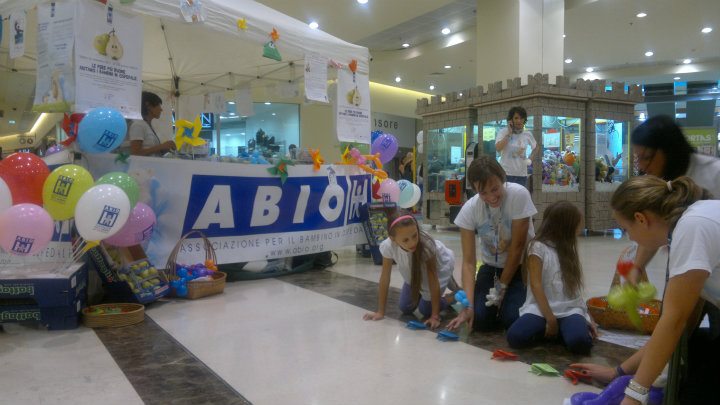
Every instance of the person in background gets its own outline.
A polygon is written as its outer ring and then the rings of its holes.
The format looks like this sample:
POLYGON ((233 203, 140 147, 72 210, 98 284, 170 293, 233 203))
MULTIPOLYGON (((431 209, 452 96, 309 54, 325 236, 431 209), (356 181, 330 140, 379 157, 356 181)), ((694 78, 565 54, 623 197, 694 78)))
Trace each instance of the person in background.
POLYGON ((410 151, 401 159, 398 166, 399 178, 406 180, 413 183, 413 168, 414 156, 412 151, 410 151))
MULTIPOLYGON (((614 193, 611 200, 612 215, 638 245, 654 251, 660 247, 669 245, 667 276, 661 315, 649 341, 636 353, 616 368, 587 363, 570 364, 599 381, 606 383, 624 374, 635 374, 625 391, 626 396, 622 404, 646 403, 648 388, 654 383, 669 360, 685 329, 697 333, 702 301, 717 308, 720 304, 720 250, 717 245, 720 235, 720 200, 705 200, 709 194, 685 175, 669 181, 653 176, 639 176, 627 180, 614 193)), ((688 380, 680 388, 692 397, 680 399, 682 404, 706 403, 716 396, 720 378, 720 338, 698 347, 691 337, 689 344, 688 380)))
POLYGON ((585 302, 582 296, 583 274, 577 248, 577 235, 582 227, 582 215, 577 207, 568 201, 558 201, 550 205, 545 209, 542 222, 536 236, 528 245, 523 266, 523 275, 527 286, 526 301, 519 311, 520 317, 515 321, 507 332, 508 343, 513 348, 525 348, 545 339, 560 338, 570 352, 577 354, 588 354, 593 344, 592 340, 596 335, 595 327, 589 316, 585 302))
POLYGON ((497 327, 498 317, 506 329, 518 318, 518 311, 526 297, 526 290, 519 270, 528 240, 535 236, 531 218, 537 211, 526 188, 514 183, 506 182, 506 175, 499 163, 492 156, 482 155, 471 162, 466 174, 468 180, 477 194, 464 203, 454 222, 460 229, 462 252, 462 285, 471 306, 464 309, 448 325, 449 330, 457 328, 467 321, 477 330, 489 330, 497 327), (477 271, 476 234, 480 239, 482 266, 477 271))
POLYGON ((288 148, 288 153, 286 154, 286 158, 294 160, 297 159, 297 146, 294 144, 290 144, 288 148))
POLYGON ((454 294, 449 294, 447 298, 441 295, 451 281, 455 262, 453 252, 421 230, 415 218, 405 210, 397 210, 388 215, 388 238, 380 244, 380 251, 383 257, 383 266, 379 283, 378 310, 373 313, 367 313, 362 318, 366 320, 379 320, 384 318, 393 262, 397 263, 398 269, 404 280, 400 300, 400 308, 403 314, 410 315, 417 307, 426 319, 424 323, 434 330, 441 324, 440 312, 454 302, 454 294))
POLYGON ((507 116, 507 120, 508 126, 500 130, 496 136, 495 148, 500 154, 500 163, 507 176, 507 181, 528 187, 528 167, 538 150, 537 143, 532 135, 529 131, 525 131, 524 127, 527 121, 527 111, 522 107, 517 106, 510 109, 507 116), (531 153, 529 158, 526 157, 526 151, 528 144, 531 148, 531 153))
POLYGON ((161 142, 151 123, 152 119, 158 119, 163 111, 161 98, 156 94, 151 92, 143 91, 141 101, 141 110, 142 120, 133 120, 128 131, 128 138, 129 150, 131 155, 146 156, 162 156, 164 153, 175 150, 176 146, 174 141, 161 142))

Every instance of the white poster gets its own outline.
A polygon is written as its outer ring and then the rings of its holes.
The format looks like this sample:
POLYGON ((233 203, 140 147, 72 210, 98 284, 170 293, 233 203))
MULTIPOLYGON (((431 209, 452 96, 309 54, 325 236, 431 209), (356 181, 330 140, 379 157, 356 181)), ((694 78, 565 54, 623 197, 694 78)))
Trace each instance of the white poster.
POLYGON ((368 76, 361 74, 355 74, 349 70, 345 69, 338 69, 337 92, 337 104, 336 127, 338 140, 342 142, 349 142, 369 144, 371 135, 370 132, 370 103, 369 80, 368 76))
POLYGON ((76 102, 74 111, 85 112, 93 108, 102 106, 116 108, 127 118, 141 119, 140 104, 142 81, 143 25, 142 16, 133 16, 97 2, 84 0, 78 3, 77 20, 76 26, 81 28, 76 31, 75 40, 76 102))
POLYGON ((75 80, 72 55, 73 56, 76 3, 51 3, 37 5, 37 16, 38 20, 37 33, 37 64, 36 85, 33 111, 44 112, 70 112, 75 99, 75 80))
POLYGON ((254 109, 252 97, 250 84, 246 83, 238 88, 236 92, 235 99, 235 105, 237 114, 243 117, 248 117, 254 115, 254 109))
POLYGON ((328 103, 327 84, 327 74, 328 58, 318 54, 312 53, 305 54, 305 70, 304 74, 305 90, 305 96, 307 100, 317 101, 319 102, 328 103))
POLYGON ((225 95, 224 91, 222 92, 209 93, 205 95, 204 104, 204 108, 202 112, 207 113, 214 113, 218 114, 226 112, 225 95))
POLYGON ((26 18, 26 13, 23 11, 21 12, 12 13, 9 17, 9 29, 10 33, 8 47, 9 45, 9 55, 11 59, 14 59, 23 56, 25 52, 25 40, 26 18))

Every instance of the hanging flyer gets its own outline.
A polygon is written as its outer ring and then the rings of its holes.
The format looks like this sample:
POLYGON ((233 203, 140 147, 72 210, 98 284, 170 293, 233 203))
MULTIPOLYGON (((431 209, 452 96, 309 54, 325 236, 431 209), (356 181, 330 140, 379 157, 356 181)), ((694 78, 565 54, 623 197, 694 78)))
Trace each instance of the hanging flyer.
POLYGON ((338 140, 342 142, 349 142, 369 144, 371 135, 369 79, 367 75, 353 73, 352 71, 345 69, 338 69, 337 92, 336 127, 338 140))
POLYGON ((11 59, 15 59, 24 55, 25 51, 25 40, 26 18, 26 14, 24 11, 11 14, 9 18, 9 27, 10 33, 9 44, 9 55, 11 59))
POLYGON ((51 3, 37 5, 37 64, 36 85, 33 111, 40 112, 70 112, 75 99, 75 83, 72 57, 73 53, 76 3, 51 3))
POLYGON ((312 53, 307 53, 305 56, 305 70, 304 74, 305 92, 306 99, 319 102, 328 103, 327 84, 327 74, 328 58, 318 54, 312 53))
POLYGON ((104 5, 98 2, 81 1, 78 5, 76 26, 83 28, 76 31, 75 39, 76 104, 75 111, 86 112, 93 108, 102 106, 116 108, 127 118, 141 119, 140 104, 142 85, 143 21, 141 16, 133 16, 115 9, 110 5, 104 5))

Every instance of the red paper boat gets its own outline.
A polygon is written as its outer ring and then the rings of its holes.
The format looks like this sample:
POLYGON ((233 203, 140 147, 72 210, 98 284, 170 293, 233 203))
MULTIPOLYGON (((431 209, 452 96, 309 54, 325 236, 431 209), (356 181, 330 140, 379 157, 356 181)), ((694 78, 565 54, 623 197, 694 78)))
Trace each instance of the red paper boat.
POLYGON ((500 349, 496 349, 492 354, 492 359, 501 360, 516 360, 519 358, 516 354, 506 351, 500 349))

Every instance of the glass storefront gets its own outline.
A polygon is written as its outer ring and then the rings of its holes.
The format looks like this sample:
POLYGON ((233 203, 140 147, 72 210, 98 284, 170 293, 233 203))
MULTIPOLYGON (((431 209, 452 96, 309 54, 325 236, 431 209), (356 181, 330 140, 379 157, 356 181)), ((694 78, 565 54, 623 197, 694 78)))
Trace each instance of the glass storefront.
MULTIPOLYGON (((499 154, 496 150, 495 145, 497 135, 500 130, 507 127, 507 120, 505 119, 493 121, 483 123, 482 132, 482 148, 483 154, 495 156, 496 160, 499 160, 499 154)), ((524 130, 532 133, 533 129, 534 119, 533 115, 528 117, 524 130)), ((528 145, 526 156, 530 157, 531 147, 528 145)))
POLYGON ((629 147, 629 122, 624 122, 598 118, 595 121, 596 145, 595 164, 595 191, 614 191, 623 181, 628 179, 629 175, 629 160, 627 159, 629 147))
POLYGON ((298 146, 300 142, 299 104, 275 103, 254 103, 254 115, 247 117, 237 115, 234 103, 228 102, 226 111, 220 116, 219 146, 218 155, 230 157, 243 157, 258 152, 265 158, 284 156, 288 154, 290 145, 298 146))
POLYGON ((466 126, 457 126, 439 129, 432 129, 428 131, 427 142, 425 146, 425 152, 428 157, 425 179, 424 183, 427 191, 432 192, 444 192, 445 180, 454 179, 462 179, 465 174, 465 158, 464 160, 466 139, 472 139, 472 134, 466 134, 466 126))
POLYGON ((579 184, 581 163, 581 131, 582 123, 580 118, 556 116, 542 116, 542 143, 543 147, 542 164, 542 192, 558 192, 579 191, 579 184))

